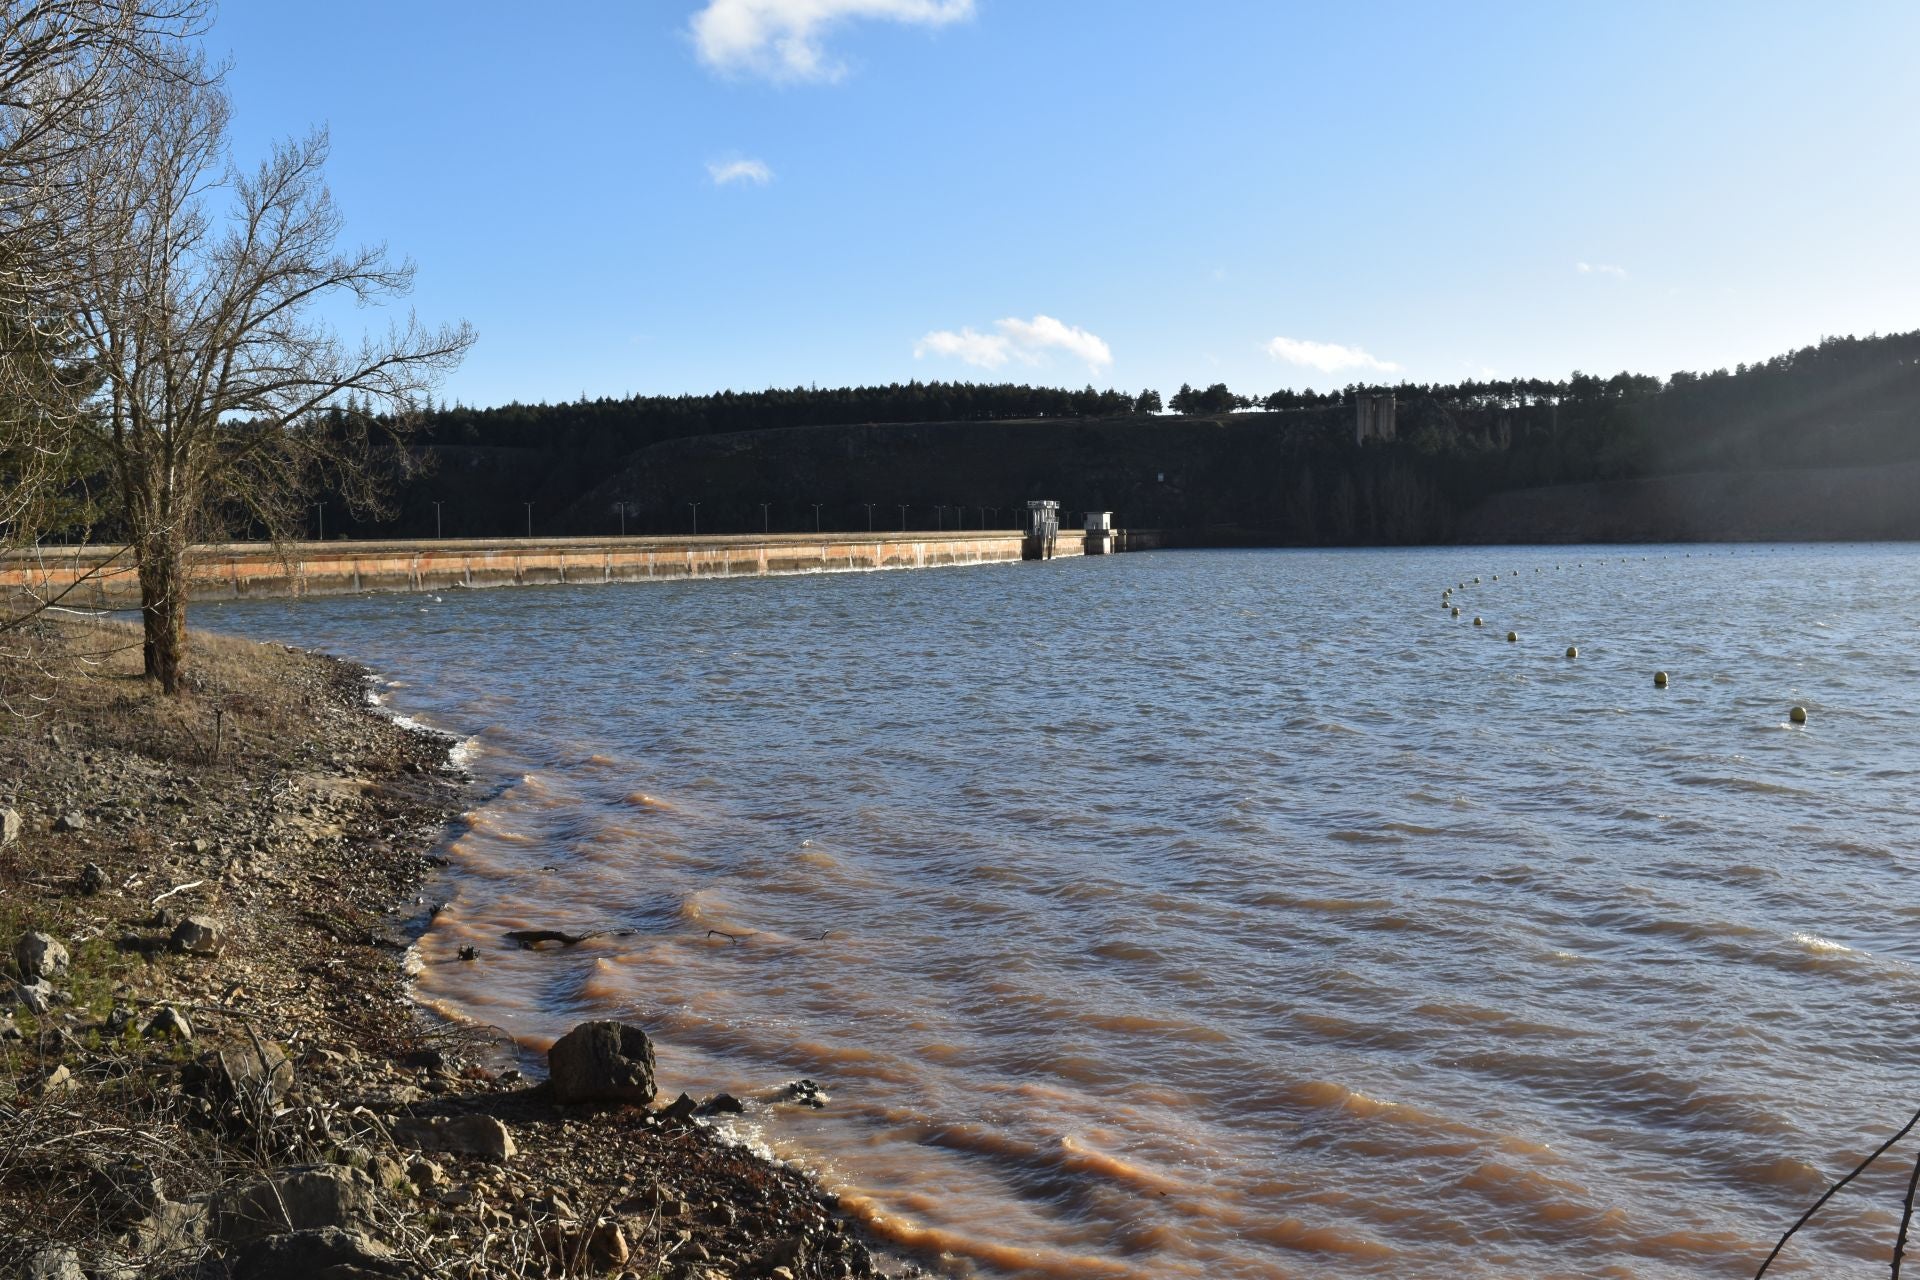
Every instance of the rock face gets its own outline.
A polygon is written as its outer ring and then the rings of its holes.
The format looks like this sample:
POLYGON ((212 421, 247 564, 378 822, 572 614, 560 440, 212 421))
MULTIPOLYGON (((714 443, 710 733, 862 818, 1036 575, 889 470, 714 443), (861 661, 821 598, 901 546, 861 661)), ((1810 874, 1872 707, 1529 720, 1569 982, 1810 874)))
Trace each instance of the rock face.
POLYGON ((549 1070, 555 1101, 561 1104, 584 1103, 613 1103, 646 1106, 655 1098, 655 1061, 652 1045, 642 1029, 607 1019, 579 1024, 549 1049, 549 1070))
POLYGON ((70 958, 66 948, 49 934, 35 931, 23 934, 16 944, 15 957, 21 975, 27 982, 66 975, 69 969, 70 958))
POLYGON ((389 1124, 393 1138, 398 1145, 421 1150, 475 1155, 494 1161, 503 1161, 515 1155, 517 1150, 510 1132, 501 1121, 480 1114, 426 1120, 396 1119, 389 1124))
POLYGON ((210 956, 218 954, 224 941, 220 925, 209 917, 196 914, 183 920, 173 929, 169 943, 176 951, 191 955, 210 956))

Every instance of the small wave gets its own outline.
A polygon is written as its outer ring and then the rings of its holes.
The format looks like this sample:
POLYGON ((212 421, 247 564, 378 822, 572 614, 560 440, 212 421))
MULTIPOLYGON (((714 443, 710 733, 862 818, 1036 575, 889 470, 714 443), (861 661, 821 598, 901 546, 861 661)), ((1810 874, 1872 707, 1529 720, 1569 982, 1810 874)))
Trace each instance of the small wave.
POLYGON ((1862 954, 1858 949, 1805 932, 1797 932, 1791 935, 1791 940, 1808 952, 1817 955, 1855 955, 1862 954))
POLYGON ((1357 1258, 1386 1259, 1397 1255, 1393 1248, 1379 1241, 1332 1227, 1311 1227, 1297 1218, 1287 1217, 1276 1222, 1246 1225, 1241 1229, 1247 1237, 1269 1244, 1299 1252, 1334 1254, 1357 1258))
POLYGON ((1060 1139, 1061 1165, 1070 1171, 1090 1173, 1137 1188, 1163 1193, 1187 1190, 1185 1184, 1174 1178, 1113 1155, 1093 1149, 1069 1134, 1060 1139))
POLYGON ((634 791, 622 797, 622 802, 630 806, 656 812, 673 812, 675 807, 671 803, 641 791, 634 791))
POLYGON ((1684 775, 1675 780, 1682 785, 1715 787, 1758 794, 1804 796, 1808 794, 1803 789, 1783 784, 1768 782, 1764 780, 1722 775, 1684 775))
POLYGON ((1329 832, 1329 838, 1343 843, 1356 844, 1407 844, 1407 836, 1396 831, 1388 830, 1365 831, 1346 829, 1329 832))
POLYGON ((1071 1278, 1085 1276, 1143 1277, 1146 1273, 1127 1265, 1085 1254, 1003 1245, 982 1237, 949 1229, 920 1225, 889 1213, 872 1197, 842 1192, 839 1199, 840 1208, 879 1239, 912 1250, 951 1254, 1022 1276, 1071 1278))

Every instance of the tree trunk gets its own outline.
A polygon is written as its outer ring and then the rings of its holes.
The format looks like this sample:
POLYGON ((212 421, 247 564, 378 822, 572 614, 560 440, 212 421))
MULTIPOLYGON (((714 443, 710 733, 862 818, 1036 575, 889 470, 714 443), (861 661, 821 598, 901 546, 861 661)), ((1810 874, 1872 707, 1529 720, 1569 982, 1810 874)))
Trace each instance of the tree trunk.
POLYGON ((148 678, 158 680, 166 695, 178 692, 180 670, 185 657, 186 576, 184 543, 165 536, 140 549, 137 566, 142 599, 144 673, 148 678))

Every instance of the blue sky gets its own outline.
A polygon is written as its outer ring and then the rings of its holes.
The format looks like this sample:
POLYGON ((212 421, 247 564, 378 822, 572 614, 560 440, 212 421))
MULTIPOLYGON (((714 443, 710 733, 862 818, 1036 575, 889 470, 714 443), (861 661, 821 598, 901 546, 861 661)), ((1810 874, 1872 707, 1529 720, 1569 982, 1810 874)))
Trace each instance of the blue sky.
POLYGON ((1162 389, 1222 380, 1244 393, 1356 381, 1711 368, 1764 357, 1836 333, 1920 329, 1919 5, 1908 3, 1283 4, 1277 0, 643 0, 551 4, 226 0, 208 46, 231 59, 237 157, 251 163, 275 138, 330 127, 329 179, 355 240, 385 241, 420 267, 413 304, 423 320, 469 319, 481 340, 445 393, 470 404, 942 377, 1162 389))

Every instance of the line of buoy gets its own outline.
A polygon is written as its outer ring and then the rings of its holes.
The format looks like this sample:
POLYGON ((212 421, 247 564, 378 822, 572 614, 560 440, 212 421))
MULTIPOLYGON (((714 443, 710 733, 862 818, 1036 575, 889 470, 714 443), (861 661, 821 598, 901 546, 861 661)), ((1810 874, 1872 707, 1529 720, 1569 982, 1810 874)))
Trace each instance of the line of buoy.
MULTIPOLYGON (((1451 616, 1459 617, 1461 613, 1459 606, 1451 603, 1451 595, 1455 589, 1464 590, 1467 584, 1464 580, 1456 584, 1456 588, 1443 588, 1442 607, 1450 609, 1451 616)), ((1808 721, 1808 711, 1803 705, 1796 704, 1789 708, 1789 721, 1795 725, 1805 725, 1808 721)), ((1654 673, 1653 682, 1655 687, 1663 689, 1670 687, 1670 676, 1665 670, 1658 670, 1654 673)), ((1565 657, 1570 660, 1579 658, 1580 654, 1577 645, 1569 645, 1565 651, 1565 657)), ((1520 640, 1517 632, 1509 630, 1506 637, 1509 643, 1516 643, 1520 640)), ((1476 614, 1473 619, 1473 626, 1482 628, 1485 624, 1483 617, 1476 614)), ((1481 578, 1477 576, 1472 579, 1473 584, 1481 584, 1481 578)), ((1494 574, 1491 579, 1498 582, 1500 575, 1494 574)), ((1575 567, 1584 568, 1584 562, 1578 562, 1575 567)), ((1622 557, 1621 564, 1630 563, 1628 559, 1622 557)), ((1553 567, 1557 570, 1563 567, 1557 562, 1553 567)), ((1687 552, 1685 557, 1690 559, 1693 553, 1687 552)), ((1541 573, 1542 569, 1535 567, 1536 574, 1541 573)), ((1643 563, 1649 558, 1642 556, 1643 563)), ((1738 554, 1730 550, 1729 555, 1738 554)))

